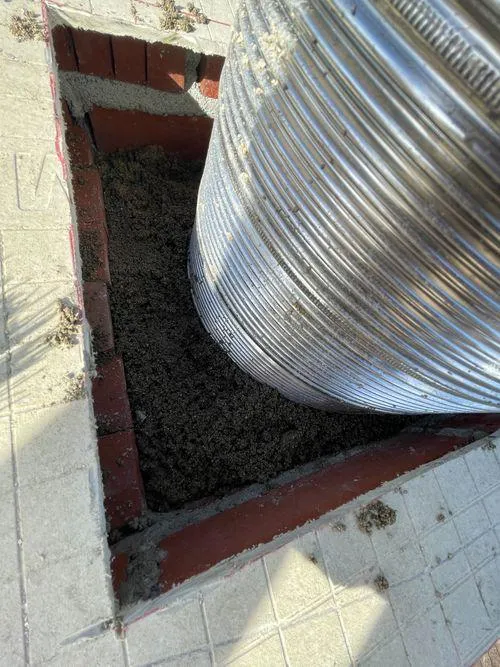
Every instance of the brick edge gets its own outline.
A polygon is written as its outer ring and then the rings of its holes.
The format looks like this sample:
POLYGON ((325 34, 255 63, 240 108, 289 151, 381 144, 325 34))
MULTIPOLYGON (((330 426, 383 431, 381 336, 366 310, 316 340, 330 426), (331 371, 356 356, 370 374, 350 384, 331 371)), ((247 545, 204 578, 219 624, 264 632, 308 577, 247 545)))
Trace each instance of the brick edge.
MULTIPOLYGON (((142 40, 133 37, 112 35, 88 30, 76 29, 66 25, 56 25, 52 31, 52 44, 56 62, 60 70, 77 72, 139 85, 146 85, 155 89, 179 94, 185 92, 186 67, 188 50, 180 46, 142 40)), ((220 77, 225 58, 221 56, 202 55, 197 74, 197 79, 201 93, 205 96, 214 99, 218 97, 220 77)))

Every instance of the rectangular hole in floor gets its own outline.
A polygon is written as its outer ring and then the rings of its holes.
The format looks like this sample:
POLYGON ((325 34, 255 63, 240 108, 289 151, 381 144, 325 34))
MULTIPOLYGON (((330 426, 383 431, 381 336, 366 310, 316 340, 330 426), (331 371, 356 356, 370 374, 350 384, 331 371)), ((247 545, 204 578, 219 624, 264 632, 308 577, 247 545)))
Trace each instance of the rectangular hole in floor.
POLYGON ((320 457, 333 454, 394 434, 409 421, 408 417, 393 416, 333 414, 289 402, 275 390, 258 383, 238 368, 204 330, 192 302, 186 268, 189 236, 195 217, 198 185, 204 164, 177 160, 158 148, 150 147, 136 151, 116 153, 99 158, 109 235, 110 297, 116 351, 123 356, 127 382, 148 505, 153 511, 166 512, 194 502, 216 498, 252 483, 264 484, 284 471, 320 457))
MULTIPOLYGON (((211 127, 214 102, 204 108, 195 74, 199 56, 186 57, 186 90, 182 94, 155 90, 150 97, 146 80, 140 85, 106 80, 117 76, 116 67, 101 75, 80 73, 78 57, 69 57, 75 47, 70 28, 65 28, 66 66, 76 70, 59 74, 67 127, 66 141, 78 217, 79 245, 83 278, 99 295, 101 286, 110 298, 113 334, 94 325, 93 338, 98 368, 122 355, 133 424, 119 419, 110 425, 101 421, 101 435, 134 431, 148 509, 132 512, 131 480, 116 483, 107 506, 118 510, 118 521, 111 521, 109 535, 115 556, 115 571, 124 570, 141 548, 141 540, 153 535, 157 545, 161 538, 256 496, 289 480, 331 463, 330 457, 396 434, 416 417, 333 414, 294 404, 271 389, 256 382, 236 366, 203 329, 193 305, 187 273, 187 253, 189 237, 195 216, 198 189, 211 127), (177 110, 188 95, 189 116, 165 112, 172 103, 177 110), (100 181, 104 193, 105 223, 103 217, 95 180, 100 181), (124 520, 123 507, 131 509, 132 519, 124 520), (158 104, 163 105, 163 116, 153 113, 158 104), (86 148, 88 140, 94 147, 92 156, 86 148), (135 98, 142 100, 138 109, 133 108, 135 98), (289 477, 276 477, 293 469, 289 477), (120 111, 112 106, 118 98, 120 111)), ((107 495, 124 463, 123 456, 101 453, 104 487, 107 495), (111 473, 105 469, 104 457, 111 456, 111 473)), ((147 595, 153 595, 162 589, 154 584, 147 595)), ((85 34, 79 33, 78 44, 85 44, 85 34)), ((99 34, 88 32, 90 44, 99 34)))

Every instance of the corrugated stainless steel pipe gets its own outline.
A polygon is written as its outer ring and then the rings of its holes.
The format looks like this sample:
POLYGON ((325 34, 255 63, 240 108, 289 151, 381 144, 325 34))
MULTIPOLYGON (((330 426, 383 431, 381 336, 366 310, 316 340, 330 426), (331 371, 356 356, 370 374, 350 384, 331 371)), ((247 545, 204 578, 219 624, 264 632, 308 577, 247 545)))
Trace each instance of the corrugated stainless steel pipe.
POLYGON ((331 410, 364 410, 407 413, 496 411, 500 406, 499 268, 500 158, 499 116, 500 112, 500 19, 491 0, 248 0, 241 5, 222 79, 219 114, 214 129, 199 196, 197 217, 190 250, 190 274, 194 299, 204 325, 235 362, 259 380, 273 386, 292 400, 331 410))

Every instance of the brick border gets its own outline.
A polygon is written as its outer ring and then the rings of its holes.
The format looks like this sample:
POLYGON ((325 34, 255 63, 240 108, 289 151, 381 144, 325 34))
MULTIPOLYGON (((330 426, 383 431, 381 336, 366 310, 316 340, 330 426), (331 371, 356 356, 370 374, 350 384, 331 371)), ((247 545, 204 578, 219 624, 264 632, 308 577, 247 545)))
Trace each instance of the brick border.
MULTIPOLYGON (((433 426, 432 432, 422 427, 418 433, 403 432, 397 436, 375 443, 364 451, 352 455, 315 473, 307 475, 248 501, 177 531, 158 541, 156 545, 159 554, 164 554, 158 564, 160 570, 153 590, 164 593, 190 578, 203 573, 222 561, 262 544, 269 543, 276 537, 296 529, 310 522, 397 477, 434 461, 500 428, 500 415, 489 415, 488 425, 484 424, 483 415, 469 415, 469 428, 450 433, 451 428, 443 428, 444 420, 433 426)), ((128 563, 133 561, 136 555, 133 549, 117 544, 112 554, 118 565, 113 569, 115 590, 119 599, 121 586, 126 583, 128 563)))
POLYGON ((207 152, 214 119, 204 116, 162 116, 152 115, 141 111, 121 110, 98 107, 94 107, 89 114, 89 118, 96 144, 97 149, 104 152, 113 152, 118 150, 139 148, 151 145, 159 145, 169 152, 177 155, 183 159, 193 160, 204 159, 207 152))
MULTIPOLYGON (((101 466, 108 533, 125 528, 144 514, 147 509, 122 359, 115 352, 108 287, 111 283, 108 258, 108 234, 100 174, 94 162, 93 142, 98 150, 106 152, 152 145, 159 145, 185 159, 203 159, 207 151, 213 123, 212 118, 197 116, 157 116, 137 111, 127 111, 94 107, 81 125, 75 121, 66 102, 62 101, 66 145, 69 157, 83 278, 83 301, 86 317, 92 332, 94 352, 100 360, 91 384, 98 438, 98 449, 101 466)), ((57 62, 61 68, 101 76, 111 76, 108 54, 113 53, 113 75, 126 82, 149 84, 150 80, 145 75, 147 58, 156 60, 155 83, 157 87, 174 92, 162 79, 162 66, 168 76, 176 68, 174 83, 180 93, 184 85, 185 51, 176 47, 160 48, 129 38, 110 38, 59 26, 52 33, 57 62)), ((112 556, 111 568, 116 592, 122 579, 126 574, 127 556, 112 556)))
MULTIPOLYGON (((52 31, 52 42, 56 61, 60 70, 73 71, 134 84, 145 85, 160 90, 178 94, 185 92, 186 58, 188 49, 160 42, 148 42, 132 37, 111 35, 78 29, 63 25, 57 25, 52 31)), ((197 77, 201 93, 205 96, 214 99, 218 98, 218 87, 224 60, 222 56, 202 55, 198 68, 197 77)))
MULTIPOLYGON (((398 436, 382 441, 337 463, 175 532, 157 542, 158 552, 166 554, 159 563, 159 573, 155 589, 161 593, 231 557, 303 525, 396 477, 417 468, 500 428, 500 415, 454 415, 442 419, 428 428, 412 427, 398 436)), ((122 361, 115 353, 108 293, 110 278, 107 254, 107 231, 100 175, 94 164, 92 147, 88 131, 73 121, 65 104, 66 143, 70 156, 73 190, 81 246, 91 246, 81 254, 92 259, 92 267, 84 267, 83 291, 86 316, 94 334, 93 347, 104 359, 93 382, 93 395, 108 525, 110 531, 123 528, 147 510, 122 361)), ((202 117, 160 117, 140 112, 93 108, 88 118, 97 148, 105 152, 155 144, 189 159, 204 158, 213 121, 202 117)), ((115 54, 114 69, 124 81, 142 82, 142 61, 148 63, 148 46, 130 38, 111 39, 98 42, 102 59, 108 47, 115 54), (127 64, 126 48, 139 55, 138 61, 127 64)), ((61 68, 79 69, 84 56, 75 53, 81 42, 73 40, 71 29, 59 26, 53 38, 61 68)), ((205 95, 216 98, 222 63, 208 56, 199 63, 198 79, 205 95)), ((135 554, 118 543, 113 549, 111 565, 114 589, 118 599, 122 584, 127 581, 127 569, 135 554)), ((184 86, 178 60, 176 86, 184 86)), ((89 56, 84 67, 97 71, 89 56)), ((170 56, 156 54, 155 58, 169 60, 170 56)), ((110 72, 105 62, 100 72, 110 72)))

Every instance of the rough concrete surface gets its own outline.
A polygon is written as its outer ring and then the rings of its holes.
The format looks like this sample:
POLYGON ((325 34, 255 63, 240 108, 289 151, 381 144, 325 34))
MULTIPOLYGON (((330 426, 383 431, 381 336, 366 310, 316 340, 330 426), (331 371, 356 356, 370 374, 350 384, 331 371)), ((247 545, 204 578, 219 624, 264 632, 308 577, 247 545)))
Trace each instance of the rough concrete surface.
POLYGON ((190 53, 186 66, 186 92, 182 94, 165 92, 141 85, 132 84, 81 74, 77 72, 60 72, 61 96, 70 103, 72 113, 75 118, 81 118, 94 106, 127 110, 137 110, 156 115, 197 115, 214 117, 217 107, 217 100, 206 97, 200 92, 199 85, 195 80, 196 68, 199 58, 198 54, 190 53))

